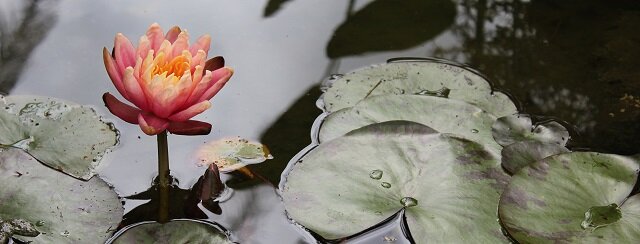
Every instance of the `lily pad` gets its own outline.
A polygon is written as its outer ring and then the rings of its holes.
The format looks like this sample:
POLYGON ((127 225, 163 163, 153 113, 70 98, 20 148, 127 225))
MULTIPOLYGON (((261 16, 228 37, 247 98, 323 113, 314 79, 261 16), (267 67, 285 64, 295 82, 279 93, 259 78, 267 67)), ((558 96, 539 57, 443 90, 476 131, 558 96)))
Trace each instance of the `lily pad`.
POLYGON ((512 100, 502 92, 493 92, 490 83, 475 71, 464 67, 438 61, 423 61, 419 62, 403 62, 374 65, 349 73, 334 81, 323 97, 325 108, 329 113, 355 105, 360 101, 366 98, 380 95, 399 94, 429 94, 433 95, 439 91, 448 90, 448 98, 464 101, 475 105, 497 117, 509 115, 517 113, 517 109, 512 100))
POLYGON ((502 165, 509 173, 513 174, 522 168, 549 156, 570 152, 566 147, 553 143, 547 143, 535 141, 520 141, 504 147, 501 152, 502 158, 501 157, 502 165))
POLYGON ((22 219, 4 220, 0 219, 0 244, 4 244, 8 243, 10 238, 14 235, 18 235, 32 237, 38 236, 41 233, 35 228, 34 224, 31 223, 22 219))
POLYGON ((291 171, 285 175, 286 181, 280 188, 287 213, 293 220, 327 239, 342 238, 362 231, 383 221, 405 207, 407 223, 414 240, 421 242, 446 243, 508 243, 506 239, 500 232, 496 207, 499 196, 509 177, 496 167, 499 161, 480 144, 449 134, 439 134, 429 127, 410 121, 392 121, 367 126, 353 131, 344 136, 321 144, 291 166, 291 171))
POLYGON ((548 157, 522 169, 515 174, 501 198, 499 208, 500 219, 511 236, 521 243, 640 243, 640 195, 628 197, 637 181, 640 159, 629 157, 591 152, 573 152, 548 157))
POLYGON ((149 244, 156 243, 160 244, 185 243, 214 244, 222 244, 233 243, 228 238, 224 231, 211 223, 205 221, 191 220, 182 219, 184 220, 173 220, 167 223, 163 224, 155 222, 144 222, 136 224, 129 228, 123 230, 115 235, 115 239, 108 242, 113 244, 126 243, 149 244))
POLYGON ((0 149, 0 204, 0 219, 21 219, 34 225, 40 234, 35 237, 22 236, 15 232, 13 237, 24 242, 45 243, 95 243, 104 242, 118 226, 123 214, 123 208, 117 195, 108 184, 97 177, 93 177, 88 181, 77 180, 62 173, 48 168, 20 149, 10 148, 0 149))
POLYGON ((74 177, 86 180, 95 175, 94 171, 105 152, 117 144, 118 138, 118 133, 111 123, 104 122, 92 108, 53 98, 32 96, 12 96, 4 97, 0 96, 0 145, 17 147, 24 150, 43 163, 53 168, 61 171, 74 177))
POLYGON ((491 128, 496 118, 492 115, 475 106, 461 101, 435 97, 415 95, 386 95, 368 98, 362 101, 356 106, 338 111, 328 115, 321 126, 318 135, 319 141, 323 143, 343 135, 350 131, 370 124, 394 120, 404 120, 417 122, 430 127, 441 133, 452 133, 487 146, 489 151, 499 156, 502 147, 495 142, 491 135, 491 128))
POLYGON ((240 137, 231 137, 227 138, 224 138, 205 144, 198 150, 197 155, 199 163, 201 166, 213 164, 217 165, 220 172, 225 173, 231 172, 246 166, 247 165, 260 163, 273 158, 266 146, 258 142, 254 142, 240 137))
POLYGON ((566 128, 556 121, 550 121, 534 125, 532 123, 531 116, 524 114, 516 114, 499 118, 492 127, 493 135, 494 139, 502 146, 506 146, 519 141, 536 141, 548 143, 554 143, 563 146, 565 146, 570 137, 569 133, 566 128))

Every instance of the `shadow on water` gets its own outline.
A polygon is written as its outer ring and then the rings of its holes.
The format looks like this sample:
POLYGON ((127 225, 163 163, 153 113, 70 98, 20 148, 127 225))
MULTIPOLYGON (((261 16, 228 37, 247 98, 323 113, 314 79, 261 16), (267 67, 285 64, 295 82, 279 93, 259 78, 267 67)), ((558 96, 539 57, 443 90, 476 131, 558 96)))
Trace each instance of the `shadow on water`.
POLYGON ((59 2, 55 0, 31 0, 22 2, 24 5, 19 17, 13 11, 0 11, 4 16, 0 18, 0 94, 8 94, 17 83, 23 69, 26 64, 31 53, 45 38, 50 29, 56 24, 57 16, 51 9, 55 7, 59 2))
POLYGON ((317 85, 312 87, 308 90, 300 97, 296 101, 282 116, 263 133, 260 140, 263 144, 268 145, 273 156, 275 158, 264 163, 247 166, 257 173, 262 175, 274 185, 279 184, 281 174, 287 165, 290 159, 303 148, 311 143, 310 136, 310 129, 316 117, 321 114, 320 110, 315 108, 315 104, 321 93, 319 86, 317 85))
POLYGON ((367 52, 401 50, 407 49, 429 41, 440 34, 453 24, 456 15, 455 4, 449 0, 408 0, 404 1, 384 0, 378 0, 372 2, 353 13, 349 11, 346 19, 335 31, 326 48, 327 56, 332 59, 348 56, 362 54, 367 52))
POLYGON ((270 17, 282 9, 283 5, 292 0, 269 0, 269 1, 265 7, 263 15, 263 17, 270 17))

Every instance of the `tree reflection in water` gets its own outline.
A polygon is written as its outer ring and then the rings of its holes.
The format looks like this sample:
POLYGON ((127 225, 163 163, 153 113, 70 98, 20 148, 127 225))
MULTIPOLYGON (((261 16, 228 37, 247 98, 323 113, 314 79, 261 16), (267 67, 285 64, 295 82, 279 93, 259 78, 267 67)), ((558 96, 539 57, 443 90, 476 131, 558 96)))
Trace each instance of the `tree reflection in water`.
POLYGON ((6 9, 0 12, 4 16, 0 18, 0 94, 8 94, 18 81, 23 68, 32 52, 45 37, 56 22, 57 18, 56 14, 52 10, 59 2, 55 0, 31 0, 22 2, 23 6, 21 12, 11 9, 6 9))
POLYGON ((521 101, 525 112, 565 120, 574 127, 578 135, 573 141, 573 147, 589 147, 593 150, 626 154, 637 153, 640 142, 640 109, 632 102, 621 100, 625 94, 639 96, 640 73, 636 68, 640 62, 632 57, 640 56, 640 34, 634 29, 640 21, 640 4, 634 1, 552 1, 548 0, 530 1, 512 0, 508 1, 478 0, 474 1, 458 1, 458 19, 450 30, 458 43, 448 47, 436 48, 432 55, 469 63, 521 101))

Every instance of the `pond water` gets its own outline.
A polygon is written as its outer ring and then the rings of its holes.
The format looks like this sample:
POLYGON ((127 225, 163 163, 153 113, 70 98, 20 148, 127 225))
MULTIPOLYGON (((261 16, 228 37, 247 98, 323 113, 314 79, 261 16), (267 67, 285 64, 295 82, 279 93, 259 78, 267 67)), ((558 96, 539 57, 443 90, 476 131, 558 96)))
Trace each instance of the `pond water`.
MULTIPOLYGON (((640 64, 636 57, 640 56, 640 2, 628 0, 617 1, 487 0, 465 1, 439 0, 407 0, 399 4, 391 0, 357 1, 332 0, 314 1, 273 0, 257 1, 191 1, 187 4, 176 1, 156 1, 0 0, 0 94, 28 94, 56 97, 94 106, 100 114, 114 122, 121 133, 119 146, 105 158, 99 172, 101 177, 113 185, 121 197, 146 192, 157 173, 156 138, 144 135, 137 126, 124 123, 110 114, 103 105, 101 97, 104 92, 118 94, 104 70, 101 55, 102 47, 112 48, 115 33, 121 32, 135 41, 153 21, 167 28, 176 24, 188 30, 193 38, 208 32, 213 38, 210 56, 221 54, 236 71, 230 82, 212 101, 213 108, 195 118, 214 124, 211 135, 195 137, 169 135, 171 171, 182 189, 189 189, 206 170, 197 166, 194 153, 202 143, 230 136, 242 136, 268 145, 275 159, 250 167, 268 182, 257 179, 248 180, 239 175, 222 177, 235 189, 234 196, 219 205, 223 213, 208 215, 208 219, 217 222, 231 231, 241 243, 305 243, 308 238, 288 222, 275 188, 288 161, 308 144, 312 122, 322 112, 315 107, 321 81, 329 76, 398 57, 439 57, 467 64, 487 76, 496 89, 507 92, 519 102, 520 111, 538 116, 542 120, 553 118, 565 122, 571 130, 570 148, 631 155, 640 152, 640 64)), ((148 200, 125 200, 125 211, 130 211, 148 200)), ((138 212, 126 220, 130 223, 147 220, 146 214, 138 212)), ((175 217, 185 217, 180 209, 175 209, 175 217)), ((185 196, 187 192, 176 189, 174 195, 185 196)))

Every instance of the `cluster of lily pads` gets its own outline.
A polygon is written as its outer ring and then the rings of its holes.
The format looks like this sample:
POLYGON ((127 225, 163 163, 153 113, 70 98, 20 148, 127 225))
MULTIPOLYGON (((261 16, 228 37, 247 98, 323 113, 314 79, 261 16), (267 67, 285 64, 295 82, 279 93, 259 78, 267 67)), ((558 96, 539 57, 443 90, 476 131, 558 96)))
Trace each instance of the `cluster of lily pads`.
POLYGON ((96 168, 105 153, 118 143, 118 132, 111 123, 104 122, 92 108, 53 98, 32 96, 0 96, 0 186, 0 243, 7 243, 11 237, 24 242, 45 243, 88 243, 107 239, 116 229, 122 217, 123 209, 118 196, 108 184, 98 177, 94 177, 96 168))
POLYGON ((284 173, 279 190, 289 217, 321 240, 347 240, 401 213, 405 216, 406 237, 418 243, 508 243, 514 241, 522 243, 640 242, 640 195, 631 196, 638 177, 640 155, 626 156, 589 152, 572 152, 565 147, 570 133, 557 121, 540 121, 534 124, 530 116, 521 114, 512 100, 504 93, 494 90, 486 79, 477 72, 464 66, 439 60, 399 60, 360 69, 334 79, 318 103, 325 112, 316 121, 312 130, 312 144, 292 159, 284 173))
MULTIPOLYGON (((0 187, 0 244, 8 243, 12 238, 23 242, 44 243, 129 243, 164 241, 208 243, 232 243, 228 238, 228 232, 221 227, 205 221, 174 220, 166 224, 158 224, 154 222, 143 222, 120 231, 116 236, 112 237, 123 218, 123 207, 119 197, 112 187, 97 176, 95 170, 104 155, 118 143, 119 131, 110 123, 105 121, 90 107, 54 98, 34 96, 0 96, 0 187)), ((248 157, 255 151, 267 156, 269 152, 260 145, 255 145, 237 137, 233 142, 237 141, 235 147, 222 143, 229 148, 216 150, 231 151, 223 155, 210 152, 210 157, 218 155, 216 159, 229 161, 236 157, 248 157)))

